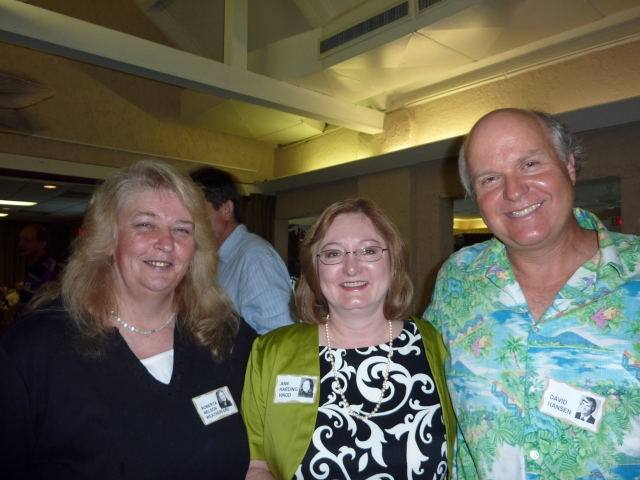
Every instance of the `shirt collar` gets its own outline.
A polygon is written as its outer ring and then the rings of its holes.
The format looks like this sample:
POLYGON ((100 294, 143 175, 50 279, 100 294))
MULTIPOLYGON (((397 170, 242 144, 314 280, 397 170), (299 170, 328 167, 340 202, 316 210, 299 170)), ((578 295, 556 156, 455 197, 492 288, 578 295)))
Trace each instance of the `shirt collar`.
POLYGON ((227 238, 219 248, 218 253, 222 262, 226 258, 232 258, 236 252, 239 247, 240 240, 248 231, 244 224, 238 224, 231 234, 227 238))

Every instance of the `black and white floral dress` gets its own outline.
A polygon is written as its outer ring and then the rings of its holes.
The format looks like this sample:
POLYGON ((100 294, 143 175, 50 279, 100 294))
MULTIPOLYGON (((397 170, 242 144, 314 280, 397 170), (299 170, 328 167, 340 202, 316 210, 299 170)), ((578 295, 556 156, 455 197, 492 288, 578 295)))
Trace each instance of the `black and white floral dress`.
MULTIPOLYGON (((403 330, 393 343, 393 353, 387 390, 379 411, 369 420, 361 420, 350 416, 336 388, 327 348, 320 346, 320 406, 311 443, 295 475, 293 480, 310 479, 424 479, 445 480, 447 472, 447 446, 439 396, 425 355, 424 346, 418 329, 414 323, 405 322, 403 330)), ((346 398, 354 411, 365 415, 372 411, 379 399, 385 369, 387 364, 388 343, 377 346, 358 349, 333 349, 335 365, 346 398)))

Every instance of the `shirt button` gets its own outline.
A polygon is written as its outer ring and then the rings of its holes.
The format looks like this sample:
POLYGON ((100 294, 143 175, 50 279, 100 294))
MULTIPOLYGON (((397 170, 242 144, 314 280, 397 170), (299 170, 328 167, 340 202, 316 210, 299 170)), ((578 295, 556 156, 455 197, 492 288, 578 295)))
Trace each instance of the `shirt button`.
POLYGON ((538 325, 534 325, 532 328, 532 330, 536 333, 537 333, 541 330, 540 329, 538 325))
POLYGON ((533 460, 537 460, 540 456, 539 452, 536 450, 531 450, 530 452, 530 456, 533 460))

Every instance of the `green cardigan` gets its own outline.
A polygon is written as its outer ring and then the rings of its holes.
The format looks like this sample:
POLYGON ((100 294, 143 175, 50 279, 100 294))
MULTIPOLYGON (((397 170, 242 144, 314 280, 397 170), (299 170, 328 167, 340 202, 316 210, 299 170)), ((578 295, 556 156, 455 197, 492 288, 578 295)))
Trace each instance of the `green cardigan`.
MULTIPOLYGON (((273 403, 277 375, 293 375, 320 376, 318 325, 297 324, 277 329, 259 338, 254 342, 246 374, 242 400, 242 413, 247 429, 250 447, 250 459, 255 460, 265 460, 275 478, 279 480, 291 480, 309 447, 316 424, 320 395, 316 394, 314 403, 273 403)), ((427 357, 440 399, 446 432, 448 461, 448 478, 450 478, 452 457, 456 435, 456 423, 445 381, 443 366, 445 351, 440 335, 430 324, 420 319, 411 317, 418 327, 422 337, 427 357)))

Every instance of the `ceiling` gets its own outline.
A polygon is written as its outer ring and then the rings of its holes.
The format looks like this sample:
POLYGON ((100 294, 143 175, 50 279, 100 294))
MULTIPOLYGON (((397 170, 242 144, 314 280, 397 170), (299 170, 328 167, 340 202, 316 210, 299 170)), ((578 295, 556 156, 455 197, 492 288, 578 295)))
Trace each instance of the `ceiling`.
POLYGON ((48 223, 53 222, 72 223, 81 221, 88 201, 94 191, 95 185, 56 180, 51 181, 23 178, 0 176, 0 199, 7 200, 36 202, 36 205, 28 206, 0 205, 0 215, 7 214, 6 220, 34 223, 48 223), (44 185, 56 185, 56 189, 46 189, 44 185))
MULTIPOLYGON (((281 145, 303 141, 342 127, 371 134, 383 132, 386 114, 447 94, 593 51, 640 38, 640 0, 211 0, 130 0, 141 16, 160 30, 167 41, 152 43, 102 19, 73 11, 72 2, 49 0, 0 0, 0 40, 6 41, 183 87, 180 118, 186 124, 281 145), (321 43, 334 41, 337 46, 321 53, 321 43), (351 40, 338 44, 351 35, 351 40)), ((44 191, 44 177, 34 178, 35 168, 0 177, 0 198, 38 201, 36 207, 9 207, 12 220, 41 222, 79 219, 95 182, 108 174, 78 173, 78 178, 55 178, 58 189, 44 191)), ((596 192, 586 197, 605 196, 596 192)))
MULTIPOLYGON (((551 62, 640 35, 640 0, 440 0, 421 1, 295 0, 248 1, 246 45, 246 65, 250 71, 336 99, 382 112, 394 111, 447 92, 551 62), (340 38, 340 33, 357 37, 323 53, 319 53, 323 39, 340 38), (374 21, 382 26, 360 36, 374 21), (393 20, 385 25, 385 16, 393 20)), ((203 99, 201 94, 184 92, 182 120, 202 127, 285 145, 319 135, 331 125, 331 120, 311 114, 307 117, 223 97, 203 99), (197 98, 198 108, 191 108, 188 101, 197 98)), ((177 21, 171 28, 166 22, 155 22, 168 37, 178 41, 177 27, 187 32, 202 53, 207 43, 196 19, 203 3, 196 0, 146 0, 148 17, 156 20, 163 11, 177 21)), ((212 59, 233 63, 216 49, 206 53, 212 59)), ((222 1, 208 2, 210 9, 216 3, 223 12, 222 1)))
POLYGON ((337 126, 373 134, 383 132, 385 114, 455 91, 611 46, 640 38, 640 0, 171 0, 131 0, 167 39, 165 45, 155 44, 116 31, 101 29, 73 19, 75 11, 54 0, 31 0, 26 4, 10 0, 0 0, 0 38, 184 87, 180 114, 183 123, 216 131, 258 139, 273 144, 289 144, 318 136, 337 126), (334 47, 324 51, 321 46, 328 42, 334 47))

